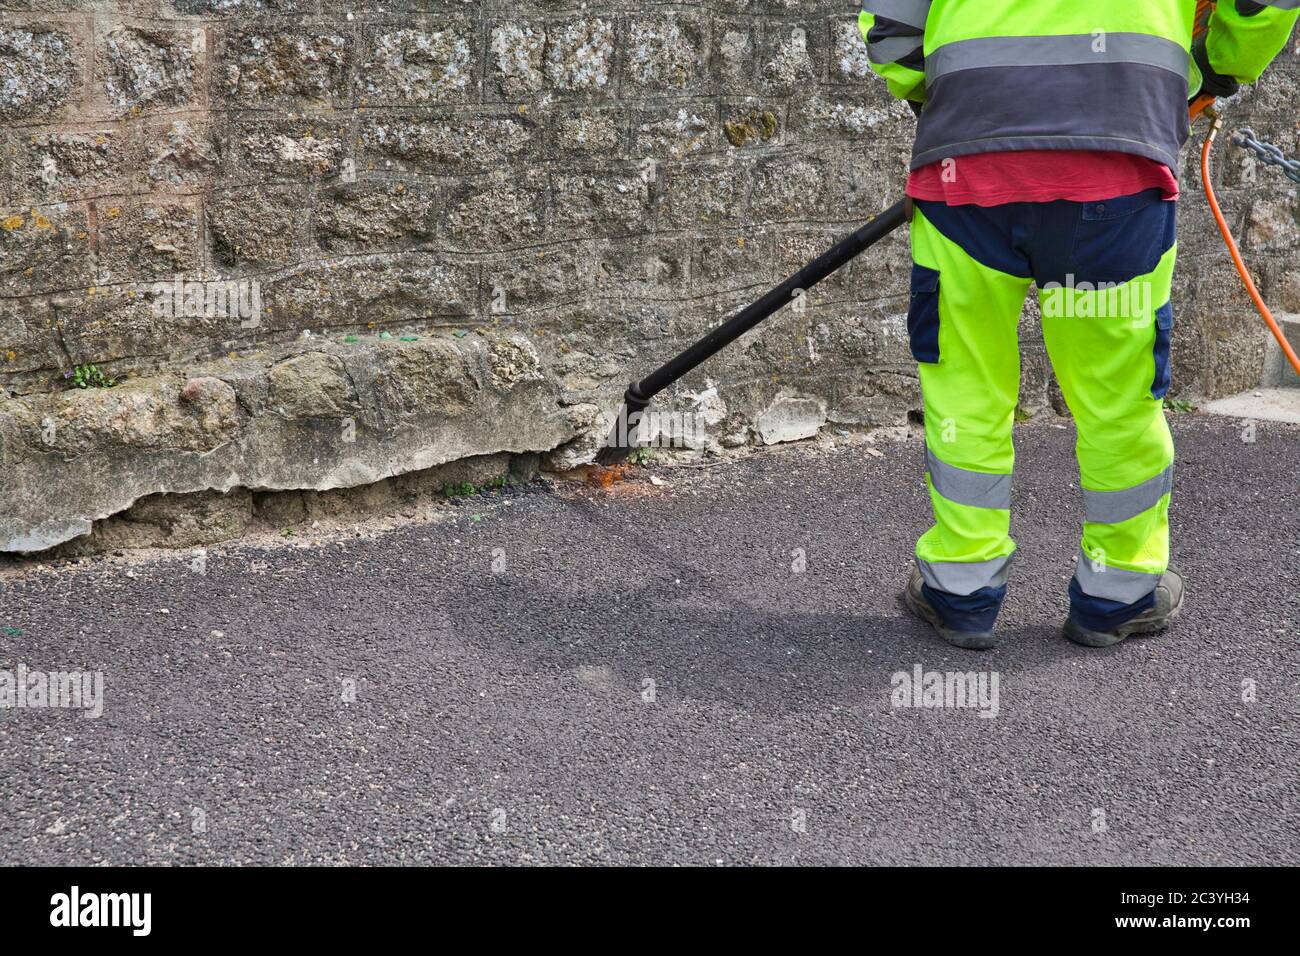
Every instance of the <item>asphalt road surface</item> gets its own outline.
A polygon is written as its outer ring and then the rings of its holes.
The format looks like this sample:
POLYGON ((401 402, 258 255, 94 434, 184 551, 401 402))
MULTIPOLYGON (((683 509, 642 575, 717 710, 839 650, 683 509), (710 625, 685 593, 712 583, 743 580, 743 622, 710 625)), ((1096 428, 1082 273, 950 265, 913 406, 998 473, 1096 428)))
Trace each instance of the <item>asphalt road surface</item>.
POLYGON ((465 501, 445 520, 304 548, 211 548, 201 574, 187 553, 132 567, 104 559, 0 583, 0 669, 102 671, 102 717, 49 708, 0 710, 0 861, 7 863, 782 863, 1295 864, 1300 862, 1300 534, 1300 428, 1260 423, 1250 444, 1235 421, 1176 416, 1180 455, 1174 516, 1175 558, 1190 587, 1184 617, 1173 632, 1100 651, 1073 646, 1058 634, 1081 512, 1071 430, 1038 423, 1019 428, 1014 528, 1021 550, 995 651, 952 650, 903 612, 898 596, 915 536, 928 524, 917 440, 881 444, 879 458, 862 448, 781 448, 710 468, 658 470, 666 485, 637 481, 607 491, 562 486, 509 492, 502 502, 465 501), (894 707, 895 674, 975 671, 988 693, 979 707, 894 707))

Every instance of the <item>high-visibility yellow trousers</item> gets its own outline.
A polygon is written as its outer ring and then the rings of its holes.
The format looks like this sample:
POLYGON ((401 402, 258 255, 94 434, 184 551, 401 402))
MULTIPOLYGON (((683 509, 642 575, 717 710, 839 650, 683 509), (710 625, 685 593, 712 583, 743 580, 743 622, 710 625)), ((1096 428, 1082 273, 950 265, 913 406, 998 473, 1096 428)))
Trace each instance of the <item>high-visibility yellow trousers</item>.
POLYGON ((990 629, 1004 598, 1015 545, 1009 533, 1013 460, 1012 430, 1020 383, 1017 329, 1030 283, 1037 284, 1047 352, 1078 431, 1076 448, 1084 500, 1081 550, 1069 591, 1073 615, 1090 630, 1109 630, 1152 605, 1155 585, 1169 560, 1168 511, 1172 486, 1173 444, 1162 407, 1170 375, 1171 283, 1176 253, 1176 205, 1150 190, 1101 202, 1016 203, 987 207, 916 201, 911 236, 914 261, 908 321, 910 345, 917 360, 924 402, 928 484, 935 522, 916 544, 916 556, 927 594, 949 626, 962 631, 990 629))

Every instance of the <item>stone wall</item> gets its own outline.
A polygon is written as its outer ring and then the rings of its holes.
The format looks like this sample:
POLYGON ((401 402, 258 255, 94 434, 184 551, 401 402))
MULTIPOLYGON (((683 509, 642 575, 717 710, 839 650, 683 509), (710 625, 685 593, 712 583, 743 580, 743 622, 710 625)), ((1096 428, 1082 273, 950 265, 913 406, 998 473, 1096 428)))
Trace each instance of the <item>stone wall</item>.
MULTIPOLYGON (((401 0, 365 4, 328 0, 0 0, 0 550, 37 550, 72 538, 151 493, 348 488, 472 456, 542 452, 556 469, 587 460, 620 389, 899 196, 914 120, 869 72, 851 4, 821 0, 717 0, 675 4, 401 0), (76 389, 74 369, 94 364, 116 387, 76 389)), ((901 234, 846 269, 683 383, 666 404, 704 414, 712 441, 731 446, 898 423, 920 405, 905 338, 906 241, 901 234)), ((1255 385, 1265 340, 1212 232, 1188 157, 1175 392, 1212 397, 1255 385)), ((1300 311, 1295 190, 1224 150, 1222 188, 1266 289, 1282 309, 1300 311)), ((1296 49, 1262 85, 1240 96, 1232 115, 1295 150, 1296 49)), ((1032 311, 1025 319, 1025 411, 1058 408, 1032 311)))

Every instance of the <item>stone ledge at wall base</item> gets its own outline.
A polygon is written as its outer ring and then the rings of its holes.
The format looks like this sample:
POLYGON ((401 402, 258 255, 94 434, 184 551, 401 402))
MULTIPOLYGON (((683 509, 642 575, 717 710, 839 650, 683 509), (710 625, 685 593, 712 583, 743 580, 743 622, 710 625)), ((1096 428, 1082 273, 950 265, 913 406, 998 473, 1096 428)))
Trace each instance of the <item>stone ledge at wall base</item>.
MULTIPOLYGON (((545 377, 530 345, 521 336, 472 336, 464 338, 430 338, 412 342, 311 343, 277 354, 225 359, 190 368, 188 375, 128 380, 116 386, 0 399, 0 552, 39 552, 90 534, 95 522, 123 512, 146 496, 343 489, 360 487, 483 455, 543 453, 565 445, 593 427, 597 409, 591 404, 564 404, 559 388, 545 377)), ((214 522, 229 509, 230 501, 211 500, 214 522)))
POLYGON ((457 505, 473 511, 490 507, 508 492, 512 496, 547 487, 539 469, 541 455, 500 453, 468 458, 356 487, 327 490, 251 491, 245 488, 178 494, 163 493, 148 495, 123 512, 95 522, 91 533, 32 556, 45 563, 141 549, 194 550, 200 558, 205 547, 239 539, 255 543, 314 541, 340 536, 368 535, 400 523, 435 519, 457 505))

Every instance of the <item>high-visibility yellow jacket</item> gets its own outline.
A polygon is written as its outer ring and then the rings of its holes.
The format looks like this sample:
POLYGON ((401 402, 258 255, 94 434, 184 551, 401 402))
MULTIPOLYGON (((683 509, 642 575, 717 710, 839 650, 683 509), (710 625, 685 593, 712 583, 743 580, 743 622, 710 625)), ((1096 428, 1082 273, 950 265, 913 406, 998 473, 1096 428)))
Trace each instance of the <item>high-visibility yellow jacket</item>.
MULTIPOLYGON (((1187 102, 1201 87, 1202 75, 1190 53, 1198 0, 864 0, 859 22, 873 69, 887 80, 894 95, 923 105, 912 160, 913 169, 941 159, 984 152, 1029 149, 1091 149, 1132 153, 1160 161, 1177 171, 1179 150, 1189 134, 1187 102)), ((1252 83, 1285 46, 1300 11, 1300 0, 1220 0, 1213 12, 1205 40, 1209 67, 1219 74, 1252 83)))

